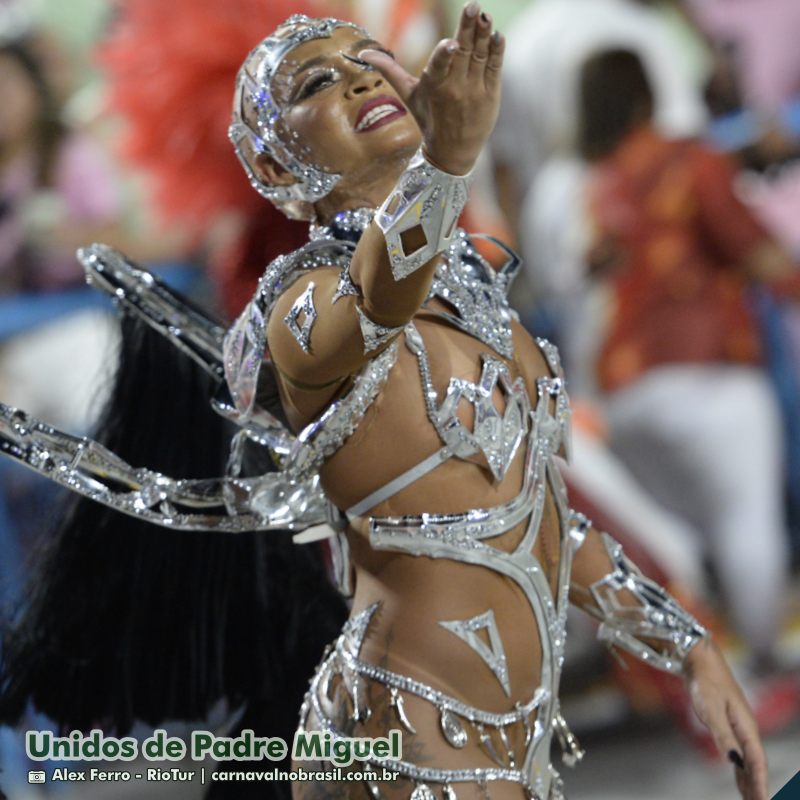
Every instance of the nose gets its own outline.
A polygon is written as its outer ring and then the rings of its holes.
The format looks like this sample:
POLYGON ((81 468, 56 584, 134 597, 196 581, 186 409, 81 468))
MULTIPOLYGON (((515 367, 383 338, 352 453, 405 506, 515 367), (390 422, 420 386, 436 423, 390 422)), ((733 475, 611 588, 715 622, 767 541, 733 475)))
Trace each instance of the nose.
POLYGON ((347 60, 352 71, 349 85, 346 94, 353 97, 372 91, 384 84, 383 76, 376 70, 367 64, 367 63, 353 57, 347 56, 347 60))

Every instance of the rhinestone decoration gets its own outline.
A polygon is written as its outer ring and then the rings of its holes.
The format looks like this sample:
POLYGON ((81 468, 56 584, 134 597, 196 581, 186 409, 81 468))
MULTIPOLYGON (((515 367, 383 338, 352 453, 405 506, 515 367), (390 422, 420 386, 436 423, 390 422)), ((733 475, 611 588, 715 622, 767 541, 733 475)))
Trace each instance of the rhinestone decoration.
POLYGON ((487 665, 498 680, 507 696, 511 694, 506 658, 500 634, 496 622, 493 610, 489 610, 468 620, 439 621, 439 625, 453 633, 470 646, 487 665), (488 646, 479 634, 484 631, 490 640, 488 646))
POLYGON ((412 734, 417 734, 416 730, 410 721, 405 710, 404 699, 402 695, 396 687, 390 687, 390 706, 394 709, 401 724, 412 734))
POLYGON ((343 397, 331 404, 319 419, 309 424, 298 437, 284 463, 284 471, 297 481, 306 480, 317 474, 325 458, 334 453, 355 430, 366 412, 384 385, 397 358, 398 343, 396 342, 366 364, 362 371, 355 379, 352 389, 343 397))
POLYGON ((402 332, 405 326, 391 327, 381 325, 370 320, 362 309, 358 305, 355 308, 358 315, 360 328, 364 344, 364 353, 366 354, 375 350, 402 332))
MULTIPOLYGON (((520 268, 521 261, 517 255, 492 237, 472 237, 485 239, 497 245, 507 253, 509 259, 501 269, 496 270, 480 255, 469 236, 463 230, 457 229, 448 248, 437 266, 428 299, 439 297, 455 308, 458 314, 451 314, 438 309, 428 309, 433 313, 446 319, 453 325, 480 340, 505 357, 511 358, 513 354, 512 330, 511 325, 515 315, 508 305, 507 293, 520 268)), ((373 209, 362 208, 338 213, 328 225, 311 225, 310 232, 311 240, 338 241, 355 244, 374 217, 373 209)), ((558 365, 557 349, 541 338, 538 343, 549 360, 555 358, 558 365)))
POLYGON ((436 800, 436 796, 429 786, 423 783, 419 783, 415 788, 410 795, 410 800, 436 800))
MULTIPOLYGON (((374 681, 388 688, 392 696, 401 692, 413 694, 435 705, 440 714, 446 710, 463 726, 463 720, 485 731, 490 726, 495 729, 524 722, 525 726, 537 730, 530 744, 544 759, 549 751, 549 741, 538 719, 534 722, 529 721, 534 713, 549 715, 549 693, 541 687, 528 703, 516 705, 513 711, 505 714, 492 714, 465 704, 423 683, 360 660, 359 653, 371 621, 380 606, 377 602, 348 621, 334 647, 327 650, 323 661, 312 680, 303 705, 300 729, 305 730, 304 720, 309 713, 314 713, 318 727, 331 734, 332 740, 347 736, 338 730, 326 713, 322 703, 334 676, 341 676, 346 685, 352 684, 354 674, 365 680, 374 681)), ((398 774, 414 780, 417 784, 426 783, 431 791, 431 784, 442 786, 443 797, 455 797, 451 784, 462 782, 482 783, 500 780, 512 781, 528 789, 533 789, 527 774, 518 769, 504 766, 473 769, 442 769, 422 766, 406 761, 379 762, 398 774)))
POLYGON ((586 610, 602 620, 598 635, 601 640, 626 650, 640 659, 669 672, 681 675, 686 656, 697 643, 708 636, 707 630, 660 586, 644 576, 624 554, 622 546, 607 534, 603 533, 601 538, 614 570, 589 588, 597 606, 585 606, 586 610), (634 607, 617 599, 617 594, 622 592, 636 599, 638 606, 634 607), (643 640, 656 640, 664 643, 664 650, 657 649, 643 640))
POLYGON ((362 207, 337 213, 330 222, 324 225, 312 223, 309 229, 309 238, 313 241, 317 240, 340 241, 348 242, 354 245, 358 243, 364 231, 374 218, 374 210, 362 207))
POLYGON ((507 366, 491 356, 483 354, 483 367, 479 384, 452 377, 448 386, 445 399, 436 413, 436 426, 445 442, 459 454, 482 452, 495 479, 499 481, 503 479, 527 431, 527 415, 529 408, 526 389, 522 378, 517 378, 512 384, 507 366), (472 433, 468 431, 457 416, 458 404, 465 400, 472 404, 475 416, 472 433), (506 399, 506 405, 502 416, 498 411, 494 402, 493 394, 496 387, 501 388, 506 399))
POLYGON ((333 306, 341 297, 348 296, 362 297, 361 292, 355 285, 351 279, 348 266, 341 270, 339 279, 336 290, 332 298, 331 303, 333 306))
POLYGON ((293 336, 305 353, 310 354, 310 337, 313 326, 318 316, 314 305, 313 296, 315 285, 313 281, 308 284, 306 289, 293 304, 290 310, 283 320, 293 336))
POLYGON ((466 731, 456 715, 452 713, 449 709, 443 708, 440 714, 440 725, 443 735, 451 746, 458 749, 464 748, 468 742, 468 736, 466 731))
POLYGON ((571 730, 565 720, 560 711, 554 715, 553 725, 562 750, 562 760, 564 764, 570 767, 574 767, 583 759, 585 752, 581 747, 577 738, 571 730))
POLYGON ((458 230, 435 273, 430 293, 431 297, 440 297, 456 309, 457 315, 436 311, 452 324, 487 344, 500 354, 508 358, 513 357, 512 322, 515 316, 508 304, 507 293, 521 263, 519 258, 508 249, 509 259, 504 267, 497 271, 482 257, 464 231, 458 230))

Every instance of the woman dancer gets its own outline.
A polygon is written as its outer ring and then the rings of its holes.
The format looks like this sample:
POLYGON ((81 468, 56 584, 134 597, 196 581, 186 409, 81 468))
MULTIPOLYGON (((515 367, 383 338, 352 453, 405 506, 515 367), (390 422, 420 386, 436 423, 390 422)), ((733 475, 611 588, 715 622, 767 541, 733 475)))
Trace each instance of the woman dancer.
POLYGON ((557 709, 567 600, 577 602, 602 620, 601 635, 648 661, 687 676, 699 715, 710 727, 721 751, 738 763, 737 780, 745 798, 766 798, 764 757, 749 710, 719 654, 696 623, 629 563, 615 543, 569 511, 554 461, 568 446, 568 409, 556 353, 545 341, 533 342, 513 318, 504 298, 510 273, 493 274, 454 226, 467 194, 469 173, 496 120, 503 41, 476 3, 464 8, 455 38, 438 44, 418 81, 407 74, 359 28, 332 20, 292 19, 251 53, 240 74, 231 137, 255 187, 293 214, 312 218, 311 240, 357 240, 352 256, 337 262, 302 253, 269 268, 255 298, 228 336, 228 382, 242 414, 251 409, 255 378, 251 349, 266 340, 288 419, 310 449, 304 457, 318 466, 326 494, 346 515, 354 591, 351 616, 343 634, 317 670, 301 714, 301 727, 343 736, 381 735, 398 726, 405 736, 399 779, 361 788, 339 784, 295 787, 296 796, 477 797, 561 797, 560 781, 548 761, 552 730, 573 744, 557 709))
MULTIPOLYGON (((550 762, 550 740, 557 733, 569 762, 580 753, 560 714, 557 697, 567 604, 570 599, 600 618, 603 638, 662 668, 685 676, 701 718, 709 725, 721 751, 737 765, 737 783, 747 800, 766 800, 766 764, 747 703, 703 629, 656 585, 639 574, 615 542, 570 511, 554 459, 567 453, 569 410, 556 352, 547 342, 531 340, 515 320, 504 298, 515 262, 495 274, 454 226, 468 193, 468 174, 495 121, 503 41, 474 2, 462 13, 455 39, 439 43, 419 80, 410 77, 362 30, 346 22, 292 17, 250 54, 239 75, 231 137, 254 186, 291 216, 313 220, 310 244, 268 266, 255 297, 225 339, 225 373, 235 408, 227 411, 257 439, 271 444, 280 469, 278 481, 227 481, 225 505, 282 526, 301 527, 313 518, 316 480, 337 509, 338 543, 351 554, 339 578, 354 590, 350 620, 314 675, 301 712, 301 727, 339 737, 384 736, 393 728, 403 731, 403 759, 381 763, 396 775, 395 780, 298 783, 296 797, 561 798, 562 785, 550 762), (284 412, 298 435, 291 443, 271 435, 271 417, 261 406, 266 348, 276 372, 284 412)), ((174 526, 191 526, 170 495, 199 505, 204 497, 161 477, 125 509, 174 526)))

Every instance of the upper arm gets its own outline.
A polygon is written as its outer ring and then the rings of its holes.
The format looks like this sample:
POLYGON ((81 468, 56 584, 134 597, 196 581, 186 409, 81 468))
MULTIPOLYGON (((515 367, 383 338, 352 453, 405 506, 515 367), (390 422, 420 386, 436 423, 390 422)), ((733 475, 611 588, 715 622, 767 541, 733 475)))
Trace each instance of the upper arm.
POLYGON ((365 353, 355 305, 357 298, 352 295, 342 296, 334 301, 340 276, 339 269, 322 267, 305 274, 280 296, 270 316, 267 329, 267 343, 271 358, 281 375, 290 383, 311 386, 324 386, 355 373, 375 352, 365 353))
POLYGON ((271 313, 267 330, 267 342, 272 359, 284 379, 301 387, 324 387, 355 373, 371 358, 383 349, 414 315, 427 296, 437 261, 436 257, 405 277, 396 279, 390 268, 385 238, 374 221, 363 234, 347 269, 349 278, 357 293, 337 295, 342 273, 337 267, 317 268, 303 275, 281 295, 271 313), (376 332, 382 335, 380 344, 370 347, 366 340, 376 332))

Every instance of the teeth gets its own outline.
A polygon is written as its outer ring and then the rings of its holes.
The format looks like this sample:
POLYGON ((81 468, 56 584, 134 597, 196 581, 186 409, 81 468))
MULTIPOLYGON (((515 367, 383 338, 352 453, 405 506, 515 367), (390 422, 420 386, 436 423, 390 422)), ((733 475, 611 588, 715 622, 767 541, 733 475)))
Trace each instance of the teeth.
POLYGON ((357 126, 356 130, 361 131, 369 127, 377 121, 382 118, 398 111, 397 106, 390 104, 382 104, 384 105, 377 106, 369 111, 357 126))

